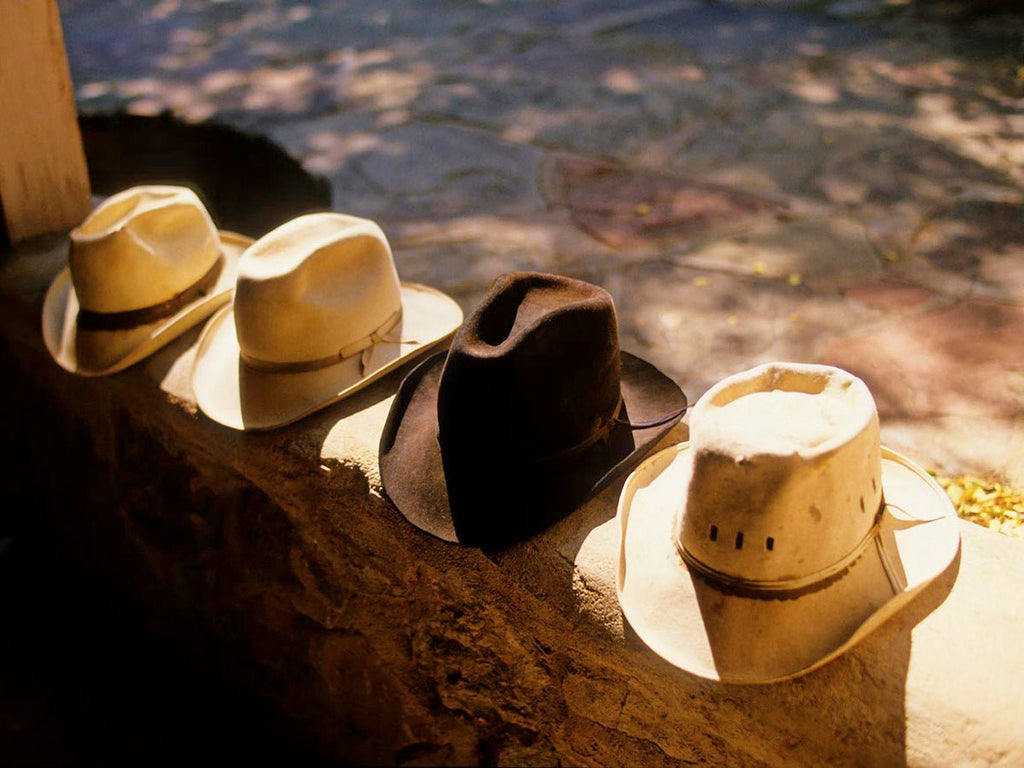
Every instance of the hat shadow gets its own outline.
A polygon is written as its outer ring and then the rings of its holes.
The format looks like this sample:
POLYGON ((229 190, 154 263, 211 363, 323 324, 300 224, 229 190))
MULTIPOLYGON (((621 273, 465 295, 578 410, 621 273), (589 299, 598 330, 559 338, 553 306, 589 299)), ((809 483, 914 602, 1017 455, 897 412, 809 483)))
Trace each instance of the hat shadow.
POLYGON ((155 116, 135 115, 121 111, 110 114, 80 115, 79 125, 89 170, 90 184, 95 194, 106 195, 135 184, 162 183, 187 185, 199 192, 218 227, 256 238, 289 219, 310 211, 331 210, 332 194, 328 179, 309 172, 282 147, 263 136, 210 120, 195 124, 182 121, 167 110, 155 116))
POLYGON ((306 423, 320 411, 331 410, 340 404, 362 403, 361 407, 350 410, 343 406, 346 415, 373 405, 385 396, 393 394, 402 379, 393 375, 397 371, 408 372, 406 365, 402 361, 402 349, 398 343, 383 343, 373 346, 369 369, 363 374, 360 354, 334 365, 299 376, 280 375, 272 377, 252 373, 246 364, 239 358, 237 365, 239 408, 247 431, 266 431, 279 429, 297 423, 306 423), (306 413, 274 427, 253 427, 260 422, 261 415, 279 409, 282 401, 290 404, 288 410, 306 413), (370 390, 375 390, 377 399, 369 401, 361 395, 370 390), (391 380, 391 386, 381 390, 376 385, 385 380, 391 380), (352 392, 338 396, 339 386, 343 391, 356 386, 352 392))
POLYGON ((184 362, 193 350, 198 340, 205 323, 205 320, 194 325, 168 341, 148 355, 137 361, 119 373, 133 369, 137 370, 146 369, 151 377, 157 381, 163 381, 169 377, 173 369, 184 362))
POLYGON ((538 535, 551 541, 551 546, 571 562, 575 561, 584 542, 594 529, 615 517, 619 498, 625 481, 632 470, 647 458, 670 446, 689 440, 689 428, 687 422, 679 421, 640 455, 631 457, 627 466, 616 466, 603 477, 601 486, 594 495, 578 507, 565 518, 538 535))
MULTIPOLYGON (((484 499, 491 488, 504 485, 500 508, 500 519, 489 521, 490 533, 481 541, 508 542, 491 544, 481 542, 478 546, 493 557, 500 557, 500 553, 536 537, 540 537, 567 518, 574 518, 568 529, 576 534, 569 539, 569 546, 578 548, 591 528, 614 515, 614 504, 607 504, 606 494, 614 493, 616 498, 631 467, 639 463, 647 453, 636 453, 637 443, 628 424, 619 423, 609 434, 599 451, 583 451, 577 465, 570 470, 545 479, 530 477, 528 471, 517 472, 522 483, 517 487, 509 484, 507 468, 500 467, 493 477, 482 476, 474 479, 474 495, 484 499), (545 514, 513 516, 512 510, 529 510, 537 498, 543 498, 555 512, 553 516, 545 514), (609 455, 621 457, 611 466, 603 469, 609 455)), ((453 515, 452 522, 459 541, 470 541, 480 536, 471 516, 468 523, 458 515, 453 515)), ((619 417, 628 421, 627 409, 623 405, 619 417)))
POLYGON ((272 428, 253 430, 238 430, 238 435, 244 439, 282 439, 293 440, 300 434, 303 443, 315 444, 320 446, 318 453, 322 457, 324 445, 329 435, 338 423, 363 411, 367 410, 392 397, 408 368, 406 364, 402 364, 353 393, 286 424, 272 428))

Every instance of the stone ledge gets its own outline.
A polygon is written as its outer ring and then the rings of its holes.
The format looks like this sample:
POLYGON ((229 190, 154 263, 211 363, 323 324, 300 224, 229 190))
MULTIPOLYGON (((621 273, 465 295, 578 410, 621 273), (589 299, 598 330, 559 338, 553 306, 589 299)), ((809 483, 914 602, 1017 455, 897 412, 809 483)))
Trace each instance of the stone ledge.
MULTIPOLYGON (((622 622, 613 586, 616 545, 612 519, 621 481, 555 527, 529 542, 497 554, 449 546, 410 527, 381 495, 376 463, 377 439, 402 370, 350 400, 276 432, 253 435, 225 430, 197 413, 188 383, 197 329, 130 370, 100 380, 74 377, 52 364, 38 332, 42 293, 64 258, 59 238, 25 246, 0 264, 5 416, 12 464, 6 478, 13 526, 30 514, 81 568, 100 575, 121 598, 143 607, 152 625, 272 708, 290 734, 340 762, 399 764, 634 765, 1018 765, 1024 763, 1018 693, 1024 686, 1024 605, 1007 586, 1024 581, 1024 550, 1020 542, 964 522, 962 556, 956 568, 847 654, 796 681, 755 687, 716 685, 685 675, 650 653, 622 622)), ((681 424, 657 448, 686 438, 681 424)))

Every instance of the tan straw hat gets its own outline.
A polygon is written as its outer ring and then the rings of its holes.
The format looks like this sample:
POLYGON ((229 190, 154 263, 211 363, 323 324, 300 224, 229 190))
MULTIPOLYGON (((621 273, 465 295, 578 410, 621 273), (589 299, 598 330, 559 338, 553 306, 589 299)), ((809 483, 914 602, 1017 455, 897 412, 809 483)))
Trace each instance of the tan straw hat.
POLYGON ((231 232, 218 230, 196 192, 181 186, 147 185, 128 188, 102 201, 70 235, 68 266, 56 276, 45 297, 42 310, 42 332, 48 351, 62 368, 83 376, 97 376, 119 371, 146 357, 207 318, 230 298, 239 255, 253 240, 231 232))
POLYGON ((764 683, 801 675, 836 657, 876 627, 955 560, 960 544, 958 521, 951 503, 937 482, 910 460, 880 445, 877 409, 867 386, 859 378, 835 367, 781 362, 758 366, 720 381, 698 400, 691 415, 691 440, 657 453, 638 467, 625 482, 618 508, 621 542, 617 586, 620 603, 628 622, 650 648, 674 665, 703 678, 736 683, 764 683))
POLYGON ((458 303, 431 287, 399 281, 390 246, 380 227, 371 220, 338 213, 325 212, 304 215, 288 221, 260 238, 244 253, 239 266, 234 302, 211 319, 199 340, 192 381, 198 405, 207 416, 223 425, 240 430, 264 430, 286 425, 350 395, 452 335, 464 318, 458 303))

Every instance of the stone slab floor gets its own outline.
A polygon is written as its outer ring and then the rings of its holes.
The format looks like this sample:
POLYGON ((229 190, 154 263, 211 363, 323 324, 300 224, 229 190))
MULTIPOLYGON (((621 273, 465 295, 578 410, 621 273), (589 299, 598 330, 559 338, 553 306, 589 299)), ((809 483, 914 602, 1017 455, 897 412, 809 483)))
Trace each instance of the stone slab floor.
MULTIPOLYGON (((425 3, 409 0, 370 3, 337 1, 60 0, 69 63, 82 116, 118 113, 212 122, 271 139, 329 187, 332 208, 377 219, 390 237, 401 277, 439 286, 470 310, 499 273, 518 268, 560 272, 603 284, 615 297, 624 348, 645 357, 676 378, 693 401, 719 378, 765 360, 792 359, 838 364, 865 378, 879 405, 885 442, 939 473, 991 473, 1024 485, 1024 16, 1012 3, 918 3, 901 0, 744 2, 544 0, 425 3)), ((231 693, 188 696, 197 679, 171 655, 159 670, 124 663, 126 646, 145 642, 111 606, 80 609, 56 588, 49 565, 9 537, 0 541, 0 568, 18 577, 4 580, 0 651, 29 661, 2 679, 0 764, 98 762, 228 763, 288 752, 231 693), (81 625, 82 644, 66 649, 47 639, 55 622, 81 625), (13 584, 38 586, 31 599, 13 584)), ((189 169, 164 169, 159 180, 191 183, 213 196, 217 178, 227 172, 212 155, 189 169)), ((236 227, 256 237, 268 219, 242 217, 236 227)))

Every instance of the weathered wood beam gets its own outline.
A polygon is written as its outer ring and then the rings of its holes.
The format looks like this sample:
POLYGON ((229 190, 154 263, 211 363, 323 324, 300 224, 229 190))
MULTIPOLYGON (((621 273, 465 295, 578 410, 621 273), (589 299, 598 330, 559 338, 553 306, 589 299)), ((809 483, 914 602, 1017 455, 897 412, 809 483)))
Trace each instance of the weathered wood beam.
POLYGON ((73 90, 56 0, 0 2, 0 203, 8 241, 16 243, 32 236, 54 232, 76 225, 89 212, 91 201, 87 166, 79 129, 73 90))

